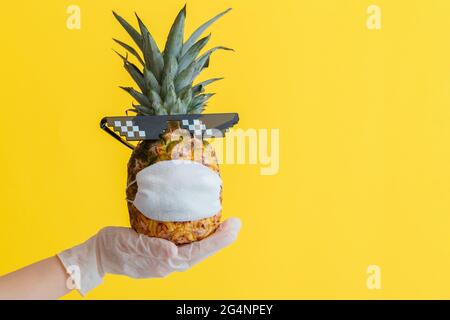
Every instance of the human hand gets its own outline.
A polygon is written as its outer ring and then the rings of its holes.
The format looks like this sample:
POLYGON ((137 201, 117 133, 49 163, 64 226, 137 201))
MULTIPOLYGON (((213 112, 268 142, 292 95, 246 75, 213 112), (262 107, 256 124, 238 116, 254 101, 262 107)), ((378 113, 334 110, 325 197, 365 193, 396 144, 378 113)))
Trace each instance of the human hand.
POLYGON ((164 277, 175 271, 184 271, 223 248, 233 243, 236 239, 241 226, 240 220, 236 218, 230 218, 222 223, 214 234, 203 240, 178 247, 171 242, 163 239, 149 237, 136 233, 133 229, 121 227, 107 227, 101 230, 94 236, 85 242, 75 247, 62 252, 58 256, 67 271, 75 267, 80 271, 79 283, 75 283, 81 294, 85 295, 89 291, 100 284, 104 275, 108 273, 125 275, 134 278, 157 278, 164 277))

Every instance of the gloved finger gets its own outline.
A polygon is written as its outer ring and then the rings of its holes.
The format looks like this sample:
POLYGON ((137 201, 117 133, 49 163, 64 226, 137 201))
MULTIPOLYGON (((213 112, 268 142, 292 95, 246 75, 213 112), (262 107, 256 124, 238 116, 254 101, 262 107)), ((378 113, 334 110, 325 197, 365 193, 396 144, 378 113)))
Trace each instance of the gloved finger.
POLYGON ((134 242, 133 249, 130 251, 133 252, 133 263, 135 270, 140 270, 138 273, 144 276, 134 276, 137 278, 147 277, 147 273, 151 270, 152 276, 163 277, 175 271, 184 271, 189 268, 189 265, 184 261, 177 259, 178 253, 178 247, 172 242, 161 238, 149 237, 140 233, 136 242, 134 242))
POLYGON ((237 218, 230 218, 221 224, 214 234, 203 240, 178 247, 178 254, 179 258, 186 261, 191 266, 203 260, 214 253, 236 241, 238 233, 241 227, 241 221, 237 218))
POLYGON ((135 254, 142 257, 146 257, 155 259, 157 258, 168 259, 177 255, 177 248, 175 244, 167 240, 158 238, 154 238, 139 234, 134 230, 130 228, 120 227, 106 227, 100 231, 99 236, 100 234, 99 241, 103 242, 103 247, 113 247, 115 251, 125 254, 135 254))
POLYGON ((139 254, 144 255, 150 258, 162 260, 168 260, 176 257, 178 253, 178 249, 176 245, 172 242, 164 239, 151 237, 141 234, 139 234, 139 238, 136 244, 136 252, 139 254))
POLYGON ((189 268, 189 264, 184 260, 178 258, 178 247, 172 242, 164 239, 158 238, 148 237, 144 235, 140 235, 141 239, 145 241, 147 248, 145 252, 147 252, 147 257, 150 259, 157 260, 160 266, 169 273, 175 271, 184 271, 189 268))

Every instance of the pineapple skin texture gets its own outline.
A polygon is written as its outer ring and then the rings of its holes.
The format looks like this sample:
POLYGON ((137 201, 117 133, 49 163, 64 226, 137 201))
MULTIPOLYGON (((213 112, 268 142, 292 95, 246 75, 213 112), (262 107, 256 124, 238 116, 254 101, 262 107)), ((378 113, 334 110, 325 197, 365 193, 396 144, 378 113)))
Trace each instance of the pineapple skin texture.
MULTIPOLYGON (((218 228, 221 218, 221 212, 216 213, 214 216, 196 221, 176 222, 169 222, 153 220, 143 215, 132 203, 128 202, 128 208, 131 226, 137 232, 152 237, 162 238, 171 241, 177 245, 187 244, 192 242, 201 240, 209 236, 218 228)), ((171 140, 170 133, 166 133, 160 140, 154 141, 145 140, 140 142, 136 147, 132 154, 128 163, 128 174, 127 183, 128 185, 136 179, 136 174, 143 169, 160 161, 172 160, 171 154, 173 149, 181 142, 171 140)), ((188 160, 194 161, 194 144, 198 149, 200 145, 202 153, 208 143, 197 140, 195 144, 193 137, 190 142, 192 152, 178 153, 177 159, 188 160)), ((213 150, 208 153, 208 157, 202 156, 202 164, 219 174, 219 169, 216 156, 213 150)), ((134 200, 138 189, 137 184, 135 183, 127 188, 126 194, 128 200, 134 200)))

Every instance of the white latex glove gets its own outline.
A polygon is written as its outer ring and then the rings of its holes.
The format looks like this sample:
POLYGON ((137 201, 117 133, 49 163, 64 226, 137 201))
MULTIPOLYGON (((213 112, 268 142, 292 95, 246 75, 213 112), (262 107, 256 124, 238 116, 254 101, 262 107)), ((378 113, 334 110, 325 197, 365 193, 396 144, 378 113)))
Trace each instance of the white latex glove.
POLYGON ((101 230, 94 236, 82 244, 62 252, 57 255, 67 270, 80 270, 78 291, 83 295, 100 284, 105 273, 125 275, 134 278, 157 278, 164 277, 175 271, 184 271, 199 262, 235 241, 241 226, 240 220, 236 218, 230 218, 222 223, 214 234, 201 241, 181 246, 177 246, 171 242, 163 239, 153 238, 136 233, 133 229, 121 227, 107 227, 101 230))

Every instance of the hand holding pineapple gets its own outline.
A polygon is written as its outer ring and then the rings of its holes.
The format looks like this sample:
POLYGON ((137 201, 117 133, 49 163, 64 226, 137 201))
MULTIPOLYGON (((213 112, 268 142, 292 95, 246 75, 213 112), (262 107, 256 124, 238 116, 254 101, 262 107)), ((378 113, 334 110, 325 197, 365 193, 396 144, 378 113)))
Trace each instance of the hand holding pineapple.
POLYGON ((237 238, 241 225, 240 219, 231 218, 221 223, 215 233, 206 239, 196 242, 180 246, 176 245, 172 242, 163 239, 153 238, 140 234, 129 228, 115 227, 109 227, 102 229, 99 233, 82 244, 62 252, 58 256, 67 270, 74 266, 79 268, 80 281, 78 290, 83 295, 101 283, 105 273, 125 275, 134 278, 158 278, 167 276, 171 273, 184 271, 234 242, 237 238))
POLYGON ((104 228, 97 234, 84 243, 62 252, 57 257, 53 256, 22 268, 16 271, 0 277, 0 300, 49 299, 54 299, 64 296, 75 288, 83 295, 101 283, 104 275, 108 273, 124 275, 134 278, 147 278, 164 277, 175 271, 184 271, 235 241, 240 228, 240 220, 233 218, 222 223, 214 234, 207 239, 187 245, 177 246, 173 243, 164 239, 152 238, 138 234, 130 228, 112 227, 104 228))

